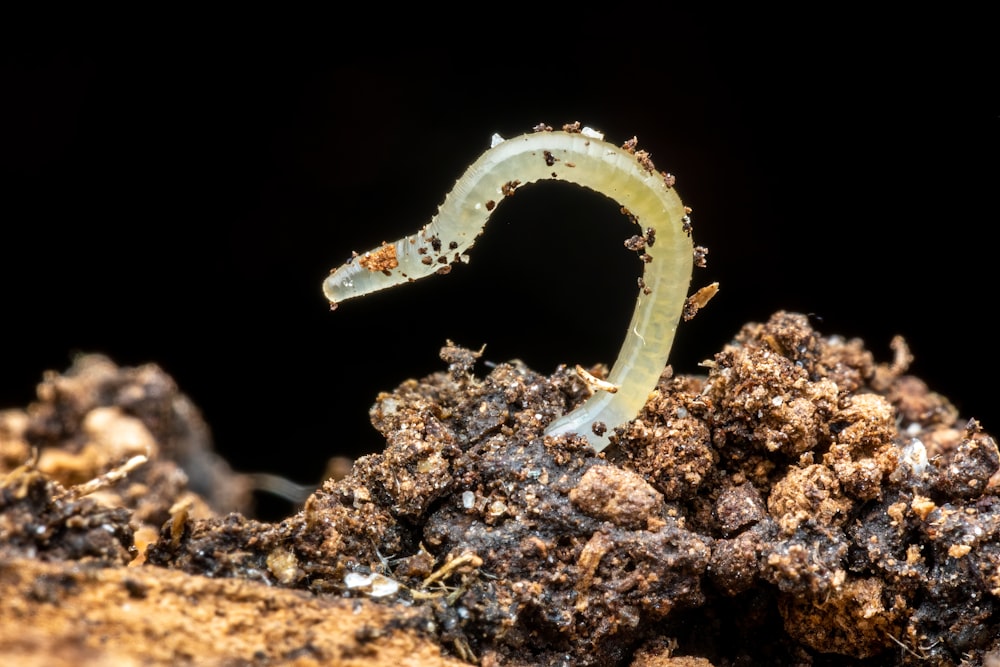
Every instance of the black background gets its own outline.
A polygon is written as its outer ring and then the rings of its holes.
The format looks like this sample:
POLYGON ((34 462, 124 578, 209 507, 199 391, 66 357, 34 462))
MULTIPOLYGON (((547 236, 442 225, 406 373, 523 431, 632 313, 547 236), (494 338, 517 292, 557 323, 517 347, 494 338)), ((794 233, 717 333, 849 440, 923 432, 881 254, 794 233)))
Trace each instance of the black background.
POLYGON ((762 16, 752 29, 735 17, 721 28, 712 17, 636 13, 624 20, 602 17, 541 17, 530 9, 481 20, 462 39, 448 31, 403 41, 348 19, 275 28, 262 22, 250 33, 228 25, 204 32, 136 29, 97 37, 74 35, 16 40, 4 46, 2 68, 2 235, 0 239, 0 407, 26 405, 44 369, 64 369, 75 351, 102 351, 124 366, 155 361, 200 405, 221 451, 242 471, 269 469, 304 482, 315 482, 328 456, 375 451, 381 443, 366 414, 377 392, 442 368, 436 352, 446 339, 485 349, 492 362, 519 358, 547 373, 560 363, 612 362, 632 309, 638 267, 633 254, 615 249, 632 232, 610 202, 557 184, 523 189, 495 213, 467 268, 328 310, 319 283, 347 254, 414 231, 429 218, 459 175, 489 144, 490 134, 516 135, 537 124, 580 120, 618 143, 636 134, 659 166, 678 175, 678 191, 694 211, 695 241, 710 248, 709 267, 695 273, 695 287, 718 279, 722 292, 694 321, 683 325, 671 359, 677 370, 693 373, 748 320, 762 320, 780 308, 813 314, 821 332, 863 338, 880 360, 889 360, 891 336, 904 334, 917 358, 911 370, 993 431, 997 430, 994 308, 998 128, 994 55, 960 32, 928 25, 916 33, 892 23, 798 21, 793 29, 762 16))

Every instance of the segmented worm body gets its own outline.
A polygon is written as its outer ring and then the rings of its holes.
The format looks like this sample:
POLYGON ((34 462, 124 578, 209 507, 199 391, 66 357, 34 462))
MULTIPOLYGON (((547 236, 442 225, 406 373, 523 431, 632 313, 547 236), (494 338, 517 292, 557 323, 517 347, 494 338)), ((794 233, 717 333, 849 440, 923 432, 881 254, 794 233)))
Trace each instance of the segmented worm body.
POLYGON ((569 131, 539 131, 505 140, 494 136, 494 145, 466 170, 439 208, 437 216, 415 234, 356 256, 327 276, 322 289, 334 308, 342 301, 438 273, 447 273, 454 262, 468 262, 468 253, 497 205, 518 188, 534 182, 556 180, 577 184, 614 199, 640 228, 640 234, 625 242, 627 247, 638 252, 645 263, 634 313, 622 347, 607 380, 617 391, 597 391, 576 409, 553 421, 544 432, 553 435, 576 432, 587 437, 597 452, 608 446, 606 431, 635 418, 664 369, 684 305, 692 271, 693 249, 686 210, 673 188, 673 177, 656 171, 646 152, 636 150, 634 139, 620 148, 603 140, 601 133, 574 127, 569 131))

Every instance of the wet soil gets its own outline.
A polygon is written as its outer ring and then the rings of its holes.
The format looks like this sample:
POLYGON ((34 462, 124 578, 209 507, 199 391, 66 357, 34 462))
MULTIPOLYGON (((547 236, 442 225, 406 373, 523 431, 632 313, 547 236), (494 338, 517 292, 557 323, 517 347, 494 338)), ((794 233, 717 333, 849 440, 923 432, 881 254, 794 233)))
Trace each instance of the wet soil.
POLYGON ((491 665, 1000 665, 1000 458, 994 438, 907 371, 910 354, 901 338, 892 342, 893 359, 880 364, 860 341, 820 335, 801 314, 777 313, 765 324, 748 324, 706 366, 705 376, 674 376, 668 367, 639 417, 613 432, 611 447, 597 455, 580 436, 544 437, 544 425, 585 399, 592 387, 569 368, 544 376, 516 362, 478 372, 478 353, 448 344, 441 353, 445 370, 377 396, 370 418, 387 442, 382 452, 356 460, 348 473, 326 481, 294 515, 276 523, 249 519, 252 478, 234 473, 211 449, 206 425, 172 380, 156 367, 120 368, 100 357, 82 357, 64 374, 47 373, 35 404, 0 414, 0 651, 16 664, 491 665))

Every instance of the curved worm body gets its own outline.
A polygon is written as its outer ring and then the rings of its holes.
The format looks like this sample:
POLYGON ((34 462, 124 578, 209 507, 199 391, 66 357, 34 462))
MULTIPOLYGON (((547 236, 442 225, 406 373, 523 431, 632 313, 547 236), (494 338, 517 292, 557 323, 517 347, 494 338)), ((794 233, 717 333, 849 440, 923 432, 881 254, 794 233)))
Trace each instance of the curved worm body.
POLYGON ((609 444, 605 432, 634 418, 647 400, 667 362, 675 331, 683 310, 692 271, 693 251, 686 209, 672 187, 673 177, 656 171, 646 153, 635 150, 634 140, 621 147, 605 142, 599 133, 571 128, 576 131, 541 131, 505 140, 494 137, 494 145, 466 170, 447 196, 433 220, 415 234, 356 256, 327 276, 322 289, 334 308, 341 301, 448 271, 454 261, 468 262, 468 253, 497 205, 518 188, 537 181, 562 180, 588 188, 615 200, 640 227, 640 234, 626 242, 626 246, 640 253, 645 265, 635 309, 627 335, 607 380, 617 391, 598 391, 576 409, 553 421, 544 431, 552 436, 576 431, 587 438, 598 452, 609 444))

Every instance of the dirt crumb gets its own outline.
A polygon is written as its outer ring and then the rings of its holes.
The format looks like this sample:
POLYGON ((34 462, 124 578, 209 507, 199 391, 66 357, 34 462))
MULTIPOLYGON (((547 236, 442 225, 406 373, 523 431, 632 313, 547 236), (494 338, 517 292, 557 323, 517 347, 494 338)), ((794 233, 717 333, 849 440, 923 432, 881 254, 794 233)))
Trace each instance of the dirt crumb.
POLYGON ((665 510, 663 496, 637 474, 608 465, 594 465, 582 476, 578 485, 569 491, 569 499, 580 511, 589 516, 608 521, 618 526, 631 529, 646 528, 651 530, 663 523, 662 516, 665 510))
POLYGON ((367 270, 387 273, 393 269, 397 268, 399 264, 395 245, 389 244, 384 242, 376 249, 359 256, 357 260, 359 264, 367 270))

